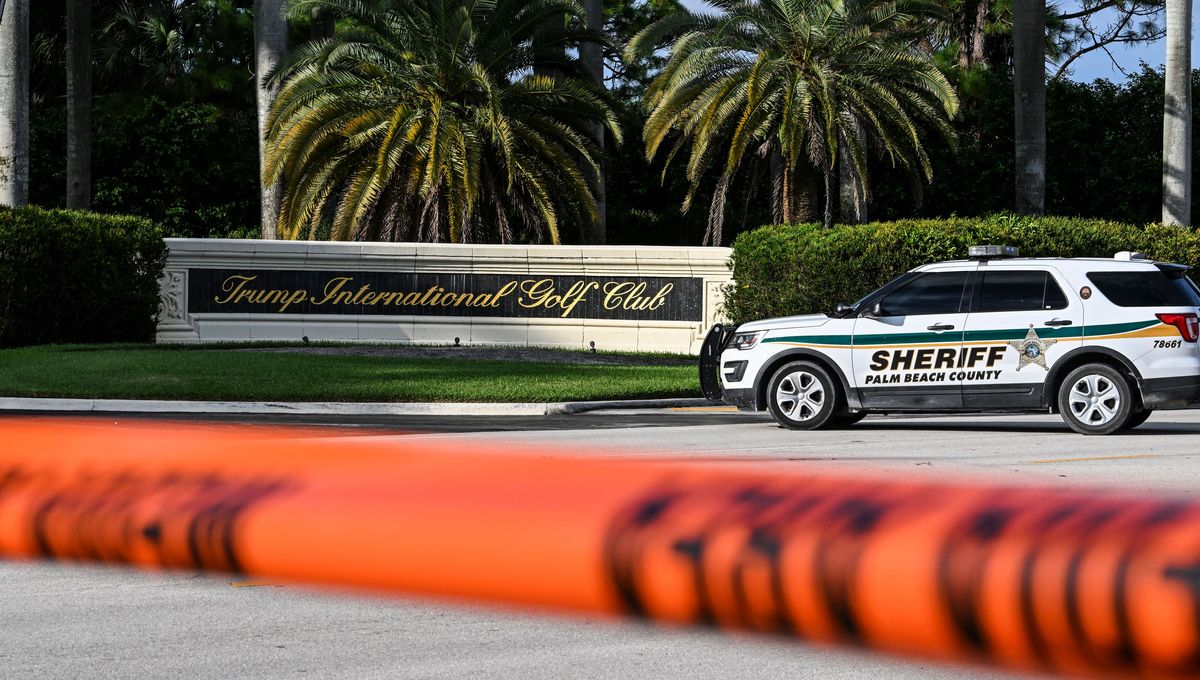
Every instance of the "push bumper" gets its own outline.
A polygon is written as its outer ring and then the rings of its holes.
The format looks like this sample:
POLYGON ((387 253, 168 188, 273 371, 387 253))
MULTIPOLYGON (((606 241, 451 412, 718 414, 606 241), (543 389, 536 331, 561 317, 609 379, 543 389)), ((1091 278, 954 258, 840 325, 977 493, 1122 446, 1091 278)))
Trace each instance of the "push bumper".
POLYGON ((745 388, 741 389, 723 389, 723 401, 727 404, 736 406, 739 410, 748 411, 756 411, 760 410, 757 403, 756 392, 755 388, 745 388))
POLYGON ((1142 385, 1142 400, 1145 408, 1158 410, 1200 407, 1200 376, 1184 376, 1180 377, 1144 379, 1142 385))
POLYGON ((699 359, 699 380, 703 395, 712 402, 719 402, 723 400, 724 394, 721 383, 721 354, 726 342, 736 327, 717 324, 712 327, 706 336, 701 347, 699 359))

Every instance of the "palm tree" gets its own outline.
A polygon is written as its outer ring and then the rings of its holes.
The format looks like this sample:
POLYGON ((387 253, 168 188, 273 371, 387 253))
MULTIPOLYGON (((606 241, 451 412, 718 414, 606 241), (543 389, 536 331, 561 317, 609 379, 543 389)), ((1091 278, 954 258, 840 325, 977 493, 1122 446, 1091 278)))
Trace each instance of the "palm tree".
POLYGON ((269 119, 266 182, 283 182, 280 234, 288 238, 311 237, 329 227, 331 238, 470 242, 526 240, 560 242, 562 223, 584 226, 595 220, 599 149, 593 123, 602 122, 619 139, 616 117, 601 92, 575 62, 562 64, 565 71, 554 77, 534 73, 534 33, 545 30, 545 18, 556 13, 568 18, 552 36, 541 35, 541 45, 577 44, 596 35, 584 27, 581 6, 573 0, 385 0, 376 4, 330 0, 292 0, 287 9, 295 18, 323 8, 337 10, 340 24, 333 38, 304 45, 279 75, 282 85, 269 119))
POLYGON ((1167 36, 1163 146, 1163 181, 1162 220, 1164 224, 1191 225, 1192 141, 1191 127, 1192 119, 1191 88, 1192 84, 1190 59, 1191 45, 1191 0, 1166 0, 1166 24, 1167 36))
POLYGON ((189 67, 192 60, 193 27, 209 18, 198 14, 196 6, 182 4, 173 0, 155 0, 148 2, 125 0, 117 5, 101 26, 97 48, 99 70, 110 78, 126 82, 138 77, 138 85, 152 87, 156 85, 172 87, 189 67))
MULTIPOLYGON (((240 115, 258 91, 246 88, 248 71, 252 73, 255 59, 254 16, 248 4, 242 0, 105 0, 104 4, 93 1, 92 12, 96 27, 93 37, 93 80, 98 88, 114 92, 161 96, 169 101, 202 101, 216 104, 232 114, 240 115)), ((62 45, 44 34, 41 41, 35 41, 35 58, 47 63, 57 63, 63 52, 62 45)))
MULTIPOLYGON (((605 244, 607 235, 607 219, 604 170, 601 164, 594 190, 597 207, 597 216, 590 226, 585 241, 591 244, 605 244)), ((579 46, 579 58, 588 74, 599 87, 604 88, 604 47, 600 42, 587 41, 579 46)), ((603 0, 582 0, 585 13, 587 26, 594 31, 603 32, 605 20, 603 0)), ((602 156, 604 142, 603 124, 598 121, 593 127, 592 136, 596 139, 602 156)))
POLYGON ((838 157, 846 154, 865 191, 869 191, 868 154, 873 149, 917 179, 932 177, 922 138, 928 129, 954 139, 949 122, 959 105, 953 89, 928 55, 914 48, 918 36, 909 29, 942 14, 934 5, 917 0, 713 0, 717 16, 683 12, 666 17, 636 35, 626 50, 627 59, 650 53, 674 38, 669 61, 645 94, 649 115, 644 132, 648 158, 653 159, 675 131, 666 162, 690 144, 687 173, 691 186, 683 205, 688 210, 709 168, 719 168, 704 243, 719 245, 727 191, 747 154, 756 154, 778 169, 773 193, 777 217, 788 222, 809 219, 817 198, 817 180, 824 177, 825 224, 832 225, 838 157))
POLYGON ((91 0, 67 0, 66 15, 66 83, 67 129, 66 207, 70 209, 86 209, 90 207, 91 197, 90 171, 91 167, 91 111, 92 89, 91 18, 91 0))
POLYGON ((1015 142, 1015 210, 1021 214, 1041 215, 1044 211, 1045 176, 1045 78, 1046 0, 1013 0, 1013 17, 1015 142))
POLYGON ((266 138, 269 116, 278 91, 278 84, 270 78, 287 56, 287 22, 283 15, 284 0, 253 0, 254 23, 256 98, 258 125, 260 170, 263 174, 260 184, 261 219, 261 238, 273 239, 278 237, 277 221, 280 207, 280 188, 276 179, 270 182, 266 182, 267 153, 266 138))
POLYGON ((28 199, 29 138, 29 0, 6 0, 0 18, 0 205, 24 206, 28 199))

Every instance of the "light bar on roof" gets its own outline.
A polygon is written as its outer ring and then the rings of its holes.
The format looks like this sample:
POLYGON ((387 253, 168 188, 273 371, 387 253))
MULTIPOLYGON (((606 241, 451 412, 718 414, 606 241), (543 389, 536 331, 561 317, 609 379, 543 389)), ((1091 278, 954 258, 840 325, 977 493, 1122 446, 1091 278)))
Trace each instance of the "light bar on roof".
POLYGON ((1014 258, 1018 256, 1019 252, 1018 248, 1014 246, 988 245, 975 245, 969 247, 968 252, 969 259, 976 260, 980 260, 1004 258, 1014 258))

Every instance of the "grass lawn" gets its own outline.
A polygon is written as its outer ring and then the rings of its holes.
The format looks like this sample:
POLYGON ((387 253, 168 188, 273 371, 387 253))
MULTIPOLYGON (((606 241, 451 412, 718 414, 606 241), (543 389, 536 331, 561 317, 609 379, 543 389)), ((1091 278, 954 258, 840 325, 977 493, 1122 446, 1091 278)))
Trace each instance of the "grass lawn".
POLYGON ((125 398, 200 400, 293 401, 376 401, 380 402, 433 401, 528 402, 700 396, 696 367, 689 365, 590 365, 448 358, 442 359, 234 351, 205 348, 157 348, 153 346, 46 346, 0 350, 0 396, 19 397, 125 398))

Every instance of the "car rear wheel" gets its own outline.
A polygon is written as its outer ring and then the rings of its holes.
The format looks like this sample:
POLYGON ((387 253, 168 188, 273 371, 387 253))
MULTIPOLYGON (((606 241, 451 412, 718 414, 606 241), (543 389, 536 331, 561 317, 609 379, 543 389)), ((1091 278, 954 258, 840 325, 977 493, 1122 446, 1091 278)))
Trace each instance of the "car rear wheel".
POLYGON ((838 408, 840 398, 837 385, 827 371, 815 363, 804 361, 797 361, 785 365, 775 372, 768 386, 767 395, 768 407, 775 420, 782 426, 789 429, 803 430, 816 429, 830 424, 838 408))
POLYGON ((1126 427, 1133 412, 1133 394, 1129 383, 1118 371, 1104 364, 1087 364, 1072 371, 1059 387, 1058 394, 1059 411, 1067 425, 1077 432, 1089 435, 1109 434, 1126 427))

